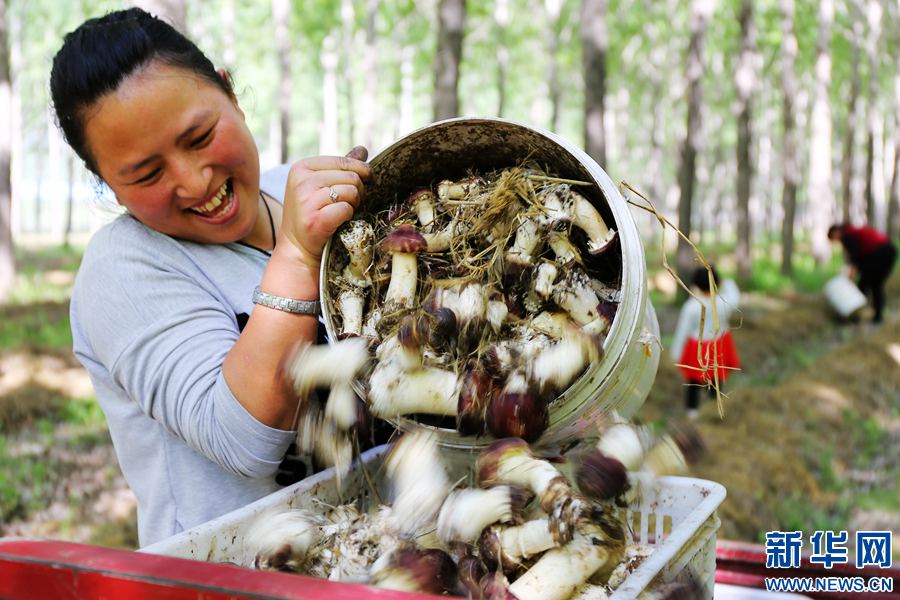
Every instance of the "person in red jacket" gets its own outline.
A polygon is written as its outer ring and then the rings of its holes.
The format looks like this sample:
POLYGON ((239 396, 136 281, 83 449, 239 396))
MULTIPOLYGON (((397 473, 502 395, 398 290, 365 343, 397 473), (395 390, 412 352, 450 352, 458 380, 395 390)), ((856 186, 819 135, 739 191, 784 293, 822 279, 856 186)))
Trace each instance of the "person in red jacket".
POLYGON ((886 235, 868 226, 857 227, 846 224, 835 224, 828 229, 828 236, 831 241, 840 242, 844 249, 845 257, 851 268, 849 276, 858 275, 858 287, 867 297, 871 294, 874 311, 873 322, 882 322, 885 299, 885 284, 897 259, 897 248, 886 235))

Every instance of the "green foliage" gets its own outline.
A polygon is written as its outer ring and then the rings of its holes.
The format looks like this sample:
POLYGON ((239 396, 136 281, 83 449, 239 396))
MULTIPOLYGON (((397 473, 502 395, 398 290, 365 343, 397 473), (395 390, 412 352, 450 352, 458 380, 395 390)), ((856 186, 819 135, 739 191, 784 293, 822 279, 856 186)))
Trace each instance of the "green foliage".
POLYGON ((900 481, 900 469, 895 469, 893 473, 888 474, 887 480, 895 482, 893 486, 882 487, 878 486, 872 488, 856 499, 858 509, 865 510, 881 510, 900 511, 900 490, 897 489, 896 482, 900 481))
POLYGON ((12 454, 4 436, 0 436, 0 523, 7 522, 30 511, 40 509, 44 504, 44 496, 47 487, 53 479, 44 456, 25 453, 12 454))
POLYGON ((101 425, 105 424, 105 417, 95 397, 72 399, 67 400, 61 404, 62 419, 66 422, 75 425, 101 425))
POLYGON ((72 345, 72 338, 69 320, 67 312, 60 313, 59 307, 53 304, 46 307, 35 307, 27 311, 23 311, 11 318, 9 310, 0 310, 0 315, 4 315, 8 318, 0 318, 0 350, 6 350, 27 347, 38 349, 69 349, 72 345))
POLYGON ((745 287, 749 290, 768 292, 785 292, 792 291, 812 293, 820 292, 826 282, 838 272, 840 263, 837 258, 830 264, 820 269, 810 255, 800 255, 795 258, 793 276, 787 276, 781 273, 780 259, 772 256, 757 257, 754 261, 751 276, 745 287))
POLYGON ((880 422, 873 417, 864 418, 852 409, 846 409, 843 413, 852 445, 855 451, 856 466, 864 467, 871 463, 873 459, 883 453, 888 435, 880 422))
MULTIPOLYGON (((775 513, 779 524, 777 529, 785 531, 798 531, 811 532, 819 530, 831 530, 838 531, 846 528, 853 505, 849 499, 843 496, 836 499, 831 506, 825 507, 815 506, 804 496, 793 495, 781 501, 775 513)), ((761 541, 765 541, 764 532, 761 541)))

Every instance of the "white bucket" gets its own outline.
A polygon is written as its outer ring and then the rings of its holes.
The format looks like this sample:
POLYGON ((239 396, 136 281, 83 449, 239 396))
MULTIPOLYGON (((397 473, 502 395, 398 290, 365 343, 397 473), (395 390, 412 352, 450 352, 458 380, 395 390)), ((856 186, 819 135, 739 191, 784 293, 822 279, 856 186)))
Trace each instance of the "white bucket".
POLYGON ((866 297, 852 281, 846 275, 841 274, 834 277, 825 284, 823 291, 826 300, 831 308, 841 317, 846 319, 856 316, 859 311, 866 307, 867 303, 866 297))

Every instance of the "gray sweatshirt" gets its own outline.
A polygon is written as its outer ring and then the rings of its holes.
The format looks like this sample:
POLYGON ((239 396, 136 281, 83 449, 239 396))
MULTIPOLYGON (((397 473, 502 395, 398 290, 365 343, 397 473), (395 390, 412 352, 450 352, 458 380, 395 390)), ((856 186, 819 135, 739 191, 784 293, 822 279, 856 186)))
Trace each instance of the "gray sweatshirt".
MULTIPOLYGON (((98 231, 87 246, 76 280, 70 309, 74 352, 90 374, 99 402, 105 414, 123 474, 137 497, 140 544, 145 546, 240 507, 278 489, 273 476, 295 433, 267 427, 250 415, 237 400, 223 378, 223 360, 239 336, 238 316, 252 313, 251 291, 259 282, 268 259, 264 253, 238 244, 208 245, 177 240, 146 227, 130 216, 122 216, 98 231)), ((273 186, 274 196, 281 199, 284 187, 273 186)))

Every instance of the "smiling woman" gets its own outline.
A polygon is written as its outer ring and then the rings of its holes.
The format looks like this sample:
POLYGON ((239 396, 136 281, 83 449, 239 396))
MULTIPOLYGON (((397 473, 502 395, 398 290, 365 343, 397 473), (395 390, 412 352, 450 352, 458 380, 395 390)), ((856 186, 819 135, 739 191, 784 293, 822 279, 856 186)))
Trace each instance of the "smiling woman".
POLYGON ((128 212, 96 233, 87 249, 74 286, 71 311, 74 352, 89 372, 109 425, 124 475, 137 496, 140 540, 143 546, 251 502, 277 487, 274 476, 291 441, 298 401, 280 376, 282 364, 297 343, 315 340, 317 323, 318 273, 323 246, 337 228, 352 216, 364 196, 364 182, 371 174, 362 148, 345 157, 315 157, 292 164, 285 185, 261 190, 258 152, 226 73, 217 70, 200 50, 172 27, 138 8, 89 20, 67 36, 52 65, 51 92, 59 124, 67 140, 92 172, 102 178, 128 212), (302 302, 254 304, 254 298, 274 296, 302 302), (294 311, 271 306, 298 306, 294 311))

